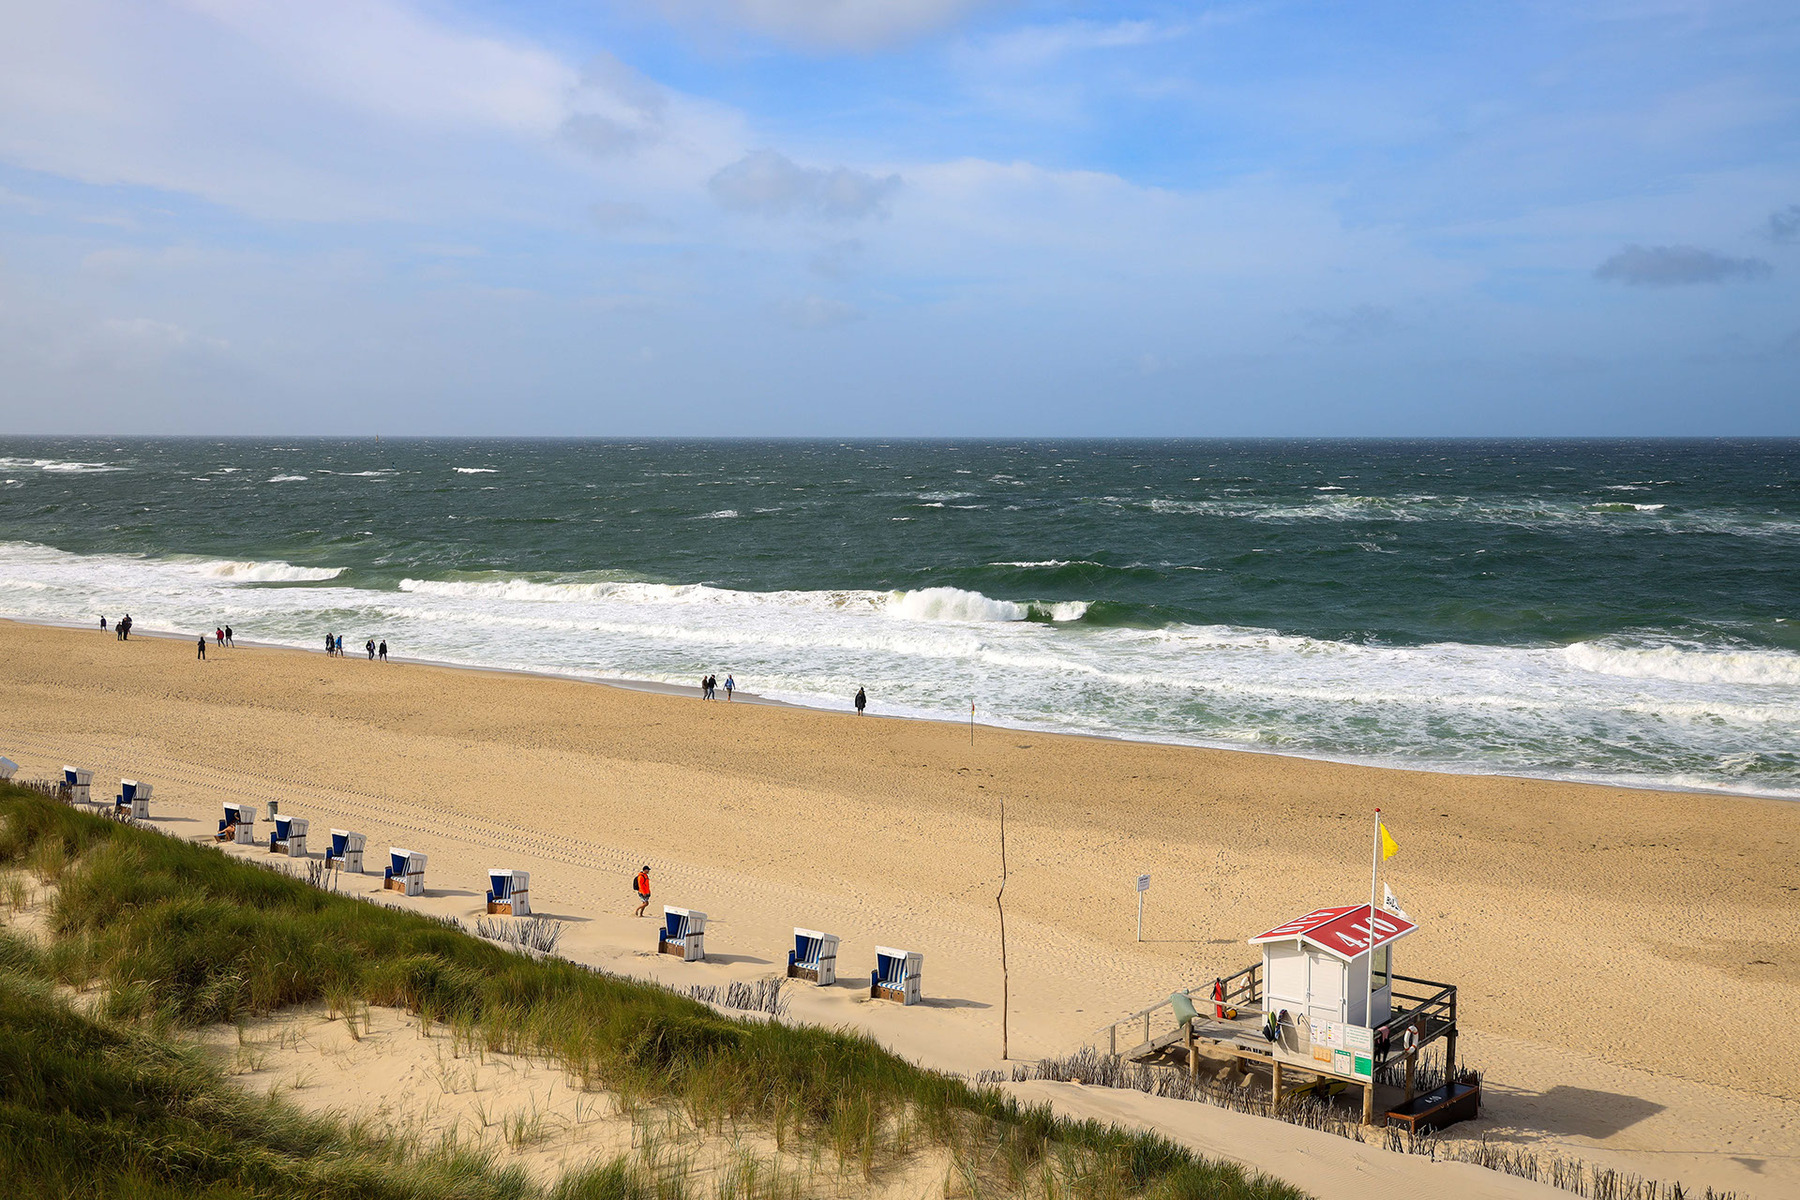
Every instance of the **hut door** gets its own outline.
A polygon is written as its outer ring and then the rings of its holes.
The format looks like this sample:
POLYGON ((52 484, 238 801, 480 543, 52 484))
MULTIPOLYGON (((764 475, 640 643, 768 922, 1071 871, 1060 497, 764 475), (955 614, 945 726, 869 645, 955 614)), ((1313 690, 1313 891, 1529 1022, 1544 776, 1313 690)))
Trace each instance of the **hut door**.
POLYGON ((1344 1010, 1346 995, 1346 965, 1334 957, 1320 953, 1309 953, 1307 957, 1309 974, 1308 989, 1308 1015, 1314 1025, 1323 1022, 1343 1022, 1346 1018, 1344 1010))

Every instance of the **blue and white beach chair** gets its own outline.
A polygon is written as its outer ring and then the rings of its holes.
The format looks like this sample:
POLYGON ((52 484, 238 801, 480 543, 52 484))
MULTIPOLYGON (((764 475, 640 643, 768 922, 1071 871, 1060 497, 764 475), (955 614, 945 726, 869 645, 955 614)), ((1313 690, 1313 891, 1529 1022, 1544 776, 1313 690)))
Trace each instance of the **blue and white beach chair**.
POLYGON ((658 952, 676 955, 689 962, 704 960, 704 930, 708 915, 702 912, 669 906, 664 907, 664 924, 658 931, 658 952))
POLYGON ((152 786, 135 780, 121 779, 120 792, 115 798, 114 806, 115 812, 127 811, 133 819, 146 819, 149 815, 148 804, 152 791, 152 786))
POLYGON ((489 869, 490 888, 487 894, 487 913, 492 914, 530 915, 529 872, 509 869, 489 869))
POLYGON ((91 771, 70 766, 63 765, 63 783, 69 801, 86 804, 90 802, 91 771))
POLYGON ((254 845, 256 840, 254 832, 257 810, 255 806, 226 801, 223 806, 225 817, 220 821, 218 840, 226 840, 229 830, 229 840, 241 845, 254 845))
POLYGON ((330 831, 331 841, 325 862, 327 869, 335 866, 340 870, 362 874, 365 835, 334 828, 330 831))
POLYGON ((811 981, 821 986, 830 986, 835 982, 837 954, 840 940, 836 935, 795 927, 795 949, 789 953, 787 976, 811 981))
POLYGON ((384 889, 399 891, 408 896, 418 896, 423 894, 423 881, 427 858, 425 854, 413 852, 403 848, 390 847, 390 865, 384 870, 384 889))
POLYGON ((920 1003, 920 981, 922 973, 922 953, 877 945, 877 967, 871 974, 871 999, 897 1000, 905 1006, 920 1003))
POLYGON ((308 820, 285 815, 273 816, 274 831, 270 836, 269 853, 284 853, 291 857, 308 857, 306 842, 308 825, 308 820))

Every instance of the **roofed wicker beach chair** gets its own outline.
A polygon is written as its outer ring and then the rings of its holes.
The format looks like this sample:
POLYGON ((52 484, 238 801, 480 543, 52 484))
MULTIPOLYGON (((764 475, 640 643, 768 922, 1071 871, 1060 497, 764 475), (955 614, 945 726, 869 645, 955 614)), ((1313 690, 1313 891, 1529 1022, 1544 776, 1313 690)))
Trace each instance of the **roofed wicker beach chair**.
POLYGON ((795 927, 795 949, 789 953, 787 976, 811 981, 821 986, 830 986, 835 982, 837 954, 840 940, 836 935, 795 927))
POLYGON ((220 822, 215 841, 228 842, 244 845, 255 845, 254 829, 257 811, 256 807, 235 802, 225 802, 223 806, 224 816, 220 822))
POLYGON ((704 933, 707 913, 665 905, 663 926, 658 930, 658 952, 675 955, 689 962, 704 960, 704 933))
POLYGON ((396 847, 390 847, 390 865, 384 869, 384 889, 402 892, 406 896, 419 896, 423 894, 423 884, 427 855, 396 847))
POLYGON ((78 802, 85 804, 90 802, 91 771, 64 764, 63 771, 63 784, 64 798, 72 803, 78 802))
POLYGON ((120 783, 120 793, 115 797, 114 806, 115 813, 125 813, 135 819, 146 819, 149 814, 148 806, 152 791, 152 785, 133 780, 122 779, 120 783))
POLYGON ((340 870, 362 874, 365 836, 359 833, 334 828, 330 830, 331 840, 325 861, 326 868, 335 867, 340 870))
POLYGON ((509 869, 489 869, 490 886, 487 896, 487 910, 488 914, 531 915, 529 884, 529 872, 509 869))
POLYGON ((18 763, 8 757, 0 756, 0 780, 11 780, 20 768, 18 763))
POLYGON ((918 1004, 921 999, 920 984, 922 972, 922 953, 877 945, 877 967, 871 974, 870 998, 894 1000, 906 1005, 918 1004))
POLYGON ((290 857, 307 857, 307 819, 278 814, 273 819, 274 831, 270 836, 269 849, 270 853, 284 853, 290 857))

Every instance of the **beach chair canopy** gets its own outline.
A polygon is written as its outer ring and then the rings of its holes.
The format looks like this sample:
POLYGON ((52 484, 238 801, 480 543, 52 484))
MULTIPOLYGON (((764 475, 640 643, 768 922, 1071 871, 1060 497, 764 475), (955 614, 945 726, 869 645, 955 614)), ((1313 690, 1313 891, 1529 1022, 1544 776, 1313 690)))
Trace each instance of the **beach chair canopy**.
POLYGON ((391 874, 403 878, 407 873, 408 863, 412 853, 404 848, 398 848, 390 847, 391 874))
POLYGON ((283 815, 278 815, 274 818, 275 834, 278 841, 288 839, 294 817, 283 815))
POLYGON ((63 771, 65 783, 72 786, 78 784, 78 772, 76 768, 64 764, 63 771))
POLYGON ((331 857, 340 857, 344 854, 349 834, 348 831, 333 828, 331 832, 331 857))
POLYGON ((138 785, 136 780, 121 779, 121 799, 127 803, 135 799, 138 785))
POLYGON ((492 899, 499 901, 508 899, 511 895, 513 883, 513 874, 512 870, 490 869, 488 873, 490 878, 490 895, 492 899))
POLYGON ((902 949, 877 946, 877 969, 879 981, 884 986, 897 987, 903 984, 907 977, 909 965, 922 961, 922 955, 902 949))
POLYGON ((817 931, 796 927, 794 931, 795 937, 795 963, 804 966, 815 966, 826 956, 835 956, 838 939, 834 936, 817 931))

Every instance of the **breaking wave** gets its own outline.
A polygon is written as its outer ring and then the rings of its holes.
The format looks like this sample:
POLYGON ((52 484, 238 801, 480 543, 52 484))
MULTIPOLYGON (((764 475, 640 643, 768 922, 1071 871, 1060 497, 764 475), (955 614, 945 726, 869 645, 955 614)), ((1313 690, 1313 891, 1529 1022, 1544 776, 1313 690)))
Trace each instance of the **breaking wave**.
POLYGON ((214 561, 198 564, 198 574, 234 583, 269 582, 318 582, 334 579, 343 573, 343 568, 319 568, 301 567, 279 561, 214 561))

